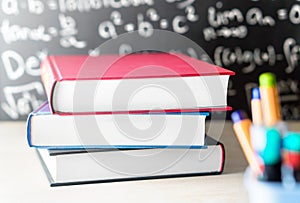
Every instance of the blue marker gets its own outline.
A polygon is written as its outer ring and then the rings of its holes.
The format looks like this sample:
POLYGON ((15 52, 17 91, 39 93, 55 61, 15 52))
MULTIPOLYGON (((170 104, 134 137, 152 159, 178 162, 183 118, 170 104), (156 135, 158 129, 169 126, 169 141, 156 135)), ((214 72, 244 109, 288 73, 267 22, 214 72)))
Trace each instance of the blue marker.
POLYGON ((252 120, 254 125, 262 125, 263 123, 263 117, 262 108, 261 104, 260 91, 258 87, 252 89, 251 107, 252 116, 252 120))

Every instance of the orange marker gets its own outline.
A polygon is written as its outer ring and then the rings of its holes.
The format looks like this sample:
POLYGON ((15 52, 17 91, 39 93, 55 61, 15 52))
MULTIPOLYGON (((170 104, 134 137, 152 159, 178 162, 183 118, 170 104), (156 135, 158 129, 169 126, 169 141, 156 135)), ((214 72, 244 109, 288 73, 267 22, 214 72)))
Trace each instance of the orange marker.
POLYGON ((252 120, 254 125, 262 125, 263 123, 263 119, 262 108, 261 104, 260 91, 258 87, 254 88, 253 87, 252 92, 251 106, 252 120))
POLYGON ((264 164, 260 164, 252 148, 250 138, 250 130, 251 122, 244 111, 236 111, 231 114, 231 116, 232 120, 234 124, 233 123, 233 128, 236 135, 241 146, 245 156, 251 168, 254 172, 255 174, 260 175, 263 173, 262 166, 264 164))
POLYGON ((264 73, 260 75, 259 79, 260 89, 261 103, 262 107, 264 124, 267 126, 272 126, 276 123, 281 120, 280 110, 278 93, 276 85, 276 79, 273 73, 264 73))

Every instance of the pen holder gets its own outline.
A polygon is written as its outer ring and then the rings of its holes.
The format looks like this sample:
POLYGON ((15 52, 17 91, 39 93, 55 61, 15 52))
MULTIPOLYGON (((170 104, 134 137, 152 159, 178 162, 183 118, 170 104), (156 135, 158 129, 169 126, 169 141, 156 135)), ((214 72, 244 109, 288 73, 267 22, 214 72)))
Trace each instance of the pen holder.
POLYGON ((291 188, 287 188, 283 186, 281 182, 275 182, 259 181, 250 168, 248 167, 245 172, 244 177, 244 183, 249 195, 249 202, 252 203, 285 203, 287 202, 291 203, 295 203, 300 201, 300 185, 299 183, 294 186, 296 187, 291 188))

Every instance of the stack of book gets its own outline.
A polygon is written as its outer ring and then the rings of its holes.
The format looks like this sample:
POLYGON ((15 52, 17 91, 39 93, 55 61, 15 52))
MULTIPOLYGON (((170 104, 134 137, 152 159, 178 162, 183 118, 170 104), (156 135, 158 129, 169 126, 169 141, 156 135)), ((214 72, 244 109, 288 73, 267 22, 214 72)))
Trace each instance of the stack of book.
POLYGON ((224 149, 222 144, 205 135, 205 120, 211 111, 226 111, 230 109, 227 105, 227 89, 229 76, 234 74, 233 72, 181 54, 155 53, 131 54, 123 56, 113 55, 103 55, 95 57, 83 56, 49 56, 41 65, 41 77, 48 98, 47 102, 28 116, 27 129, 28 142, 31 147, 35 147, 52 186, 74 184, 116 181, 207 174, 218 174, 222 172, 224 163, 224 149))

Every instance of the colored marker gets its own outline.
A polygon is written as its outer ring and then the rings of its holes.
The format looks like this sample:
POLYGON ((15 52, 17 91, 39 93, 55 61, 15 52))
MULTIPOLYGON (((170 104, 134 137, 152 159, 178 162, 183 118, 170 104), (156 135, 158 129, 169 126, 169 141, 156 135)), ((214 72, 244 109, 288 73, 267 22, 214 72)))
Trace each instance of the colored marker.
POLYGON ((254 125, 262 125, 263 123, 263 118, 261 102, 260 91, 258 87, 254 88, 253 87, 252 92, 251 106, 252 120, 254 125))
POLYGON ((283 156, 282 177, 283 183, 287 186, 293 186, 296 184, 296 180, 298 183, 300 180, 300 133, 293 132, 289 132, 285 135, 283 139, 283 143, 282 158, 283 156))
POLYGON ((245 156, 251 168, 254 172, 255 174, 260 175, 262 174, 262 166, 259 162, 252 148, 250 138, 250 130, 251 122, 248 117, 244 111, 239 110, 232 113, 231 116, 233 123, 233 128, 237 138, 241 146, 245 156))
POLYGON ((265 146, 261 152, 260 153, 260 154, 263 159, 265 165, 271 165, 279 163, 281 160, 281 135, 279 131, 275 128, 267 128, 265 134, 265 146))
POLYGON ((277 122, 281 120, 280 110, 278 93, 276 85, 276 79, 273 73, 264 73, 259 76, 259 78, 260 92, 263 115, 264 124, 267 126, 272 126, 277 122))
POLYGON ((264 168, 262 179, 262 180, 271 181, 281 181, 281 135, 279 130, 275 127, 268 127, 263 129, 265 130, 262 132, 263 136, 261 137, 260 135, 260 147, 255 146, 255 150, 262 160, 263 160, 264 168))

